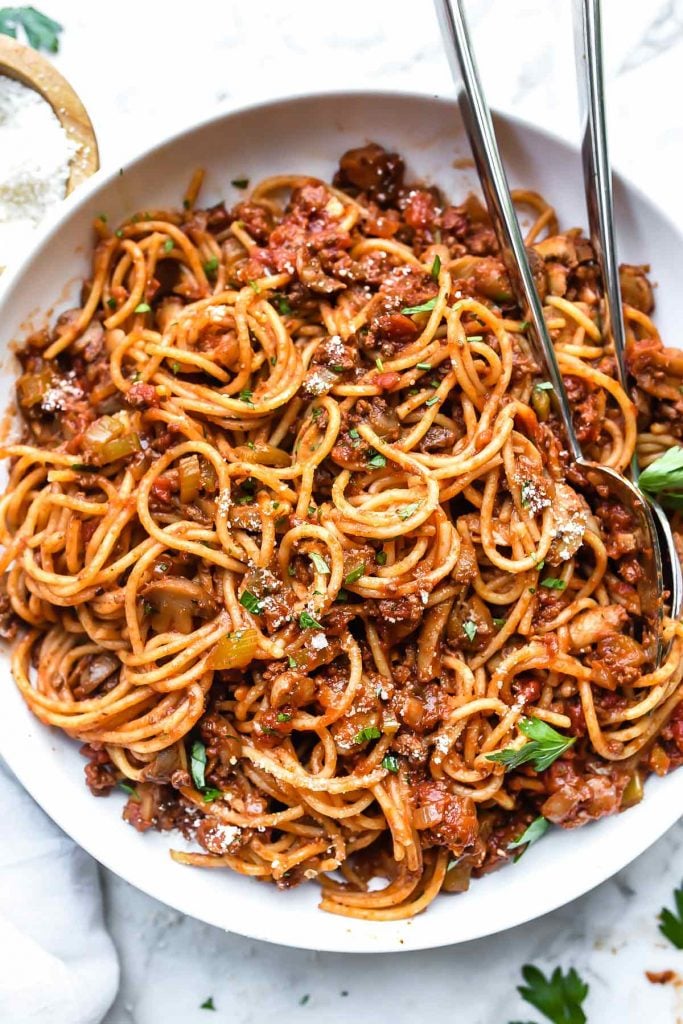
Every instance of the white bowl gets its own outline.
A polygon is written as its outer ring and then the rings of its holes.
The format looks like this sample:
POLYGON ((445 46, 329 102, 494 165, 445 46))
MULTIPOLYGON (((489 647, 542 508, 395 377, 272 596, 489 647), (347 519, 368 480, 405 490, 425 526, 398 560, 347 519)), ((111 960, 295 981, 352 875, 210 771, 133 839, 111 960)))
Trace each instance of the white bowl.
MULTIPOLYGON (((379 952, 434 947, 479 938, 530 920, 580 896, 629 863, 676 822, 683 804, 683 771, 648 783, 643 803, 623 814, 568 833, 556 828, 515 865, 476 881, 465 895, 439 897, 424 914, 410 921, 372 923, 328 915, 317 909, 319 888, 309 884, 288 892, 224 871, 194 869, 173 863, 167 850, 182 841, 170 834, 139 834, 121 820, 123 794, 95 800, 86 789, 78 744, 33 719, 11 680, 8 661, 3 653, 0 750, 26 788, 53 819, 100 862, 136 886, 174 908, 219 927, 254 938, 316 950, 379 952)), ((240 196, 229 180, 248 176, 252 182, 273 173, 298 172, 330 179, 342 151, 371 139, 398 150, 408 161, 409 175, 439 184, 455 201, 477 186, 474 171, 461 166, 469 151, 457 109, 452 102, 414 95, 350 93, 306 97, 261 105, 215 118, 152 149, 126 169, 92 179, 72 196, 44 231, 22 266, 4 278, 0 295, 0 352, 5 353, 0 370, 0 408, 9 404, 15 374, 9 346, 31 326, 42 326, 46 312, 73 303, 81 278, 88 272, 92 218, 104 211, 112 224, 134 211, 178 204, 192 171, 200 165, 208 171, 201 200, 234 202, 240 196)), ((520 122, 498 119, 497 127, 512 185, 538 189, 556 205, 562 226, 586 224, 578 152, 560 140, 520 122)), ((621 179, 615 188, 621 256, 625 262, 650 262, 658 285, 657 320, 665 337, 677 339, 678 268, 683 262, 683 236, 646 198, 621 179)))

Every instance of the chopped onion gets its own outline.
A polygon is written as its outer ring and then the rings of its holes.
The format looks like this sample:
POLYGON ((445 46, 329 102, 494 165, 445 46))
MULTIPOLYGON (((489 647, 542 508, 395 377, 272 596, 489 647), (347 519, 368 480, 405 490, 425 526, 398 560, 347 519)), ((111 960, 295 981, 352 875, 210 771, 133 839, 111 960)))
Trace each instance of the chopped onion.
POLYGON ((642 800, 644 793, 643 782, 639 772, 636 770, 627 785, 623 793, 620 809, 626 809, 636 805, 642 800))
POLYGON ((455 863, 447 870, 442 887, 442 891, 449 893, 459 893, 467 891, 469 887, 472 868, 471 865, 455 863))
POLYGON ((127 423, 118 416, 105 415, 94 421, 86 430, 84 436, 84 446, 98 464, 105 465, 127 456, 141 449, 140 439, 136 433, 127 432, 127 423))
POLYGON ((24 408, 30 408, 36 404, 40 403, 50 389, 53 378, 53 372, 47 367, 45 367, 37 373, 27 373, 22 375, 19 379, 17 385, 20 405, 24 408))
POLYGON ((253 628, 249 627, 227 635, 221 638, 216 645, 209 659, 208 667, 217 670, 240 668, 246 667, 252 660, 258 647, 258 632, 253 628))
POLYGON ((197 455, 193 453, 181 459, 179 465, 180 497, 181 503, 186 504, 193 501, 199 493, 201 482, 201 472, 199 459, 197 455))
POLYGON ((413 815, 413 821, 414 825, 417 830, 423 830, 431 827, 441 822, 443 817, 443 813, 437 805, 433 803, 428 803, 416 809, 413 815))
POLYGON ((291 458, 289 454, 281 449, 269 444, 258 442, 253 448, 247 445, 242 445, 235 448, 234 453, 240 461, 243 461, 263 465, 279 467, 288 467, 291 462, 291 458))

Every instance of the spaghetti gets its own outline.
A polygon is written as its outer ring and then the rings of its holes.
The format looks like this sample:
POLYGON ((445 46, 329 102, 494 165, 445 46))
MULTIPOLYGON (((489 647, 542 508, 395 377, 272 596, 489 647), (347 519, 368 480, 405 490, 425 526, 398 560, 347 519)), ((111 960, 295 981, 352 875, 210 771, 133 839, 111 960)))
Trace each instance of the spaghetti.
MULTIPOLYGON (((682 628, 668 621, 672 652, 660 668, 649 666, 640 639, 638 554, 627 512, 593 492, 567 457, 546 381, 533 361, 487 216, 475 198, 451 207, 436 189, 406 184, 401 158, 372 145, 344 154, 334 185, 296 175, 262 181, 233 209, 196 207, 202 175, 195 175, 182 210, 140 212, 113 232, 100 217, 91 273, 79 306, 27 340, 17 390, 25 437, 2 450, 12 467, 0 508, 4 635, 15 639, 12 674, 36 717, 84 743, 87 783, 100 795, 121 784, 129 793, 123 816, 138 829, 179 829, 197 841, 196 852, 172 854, 182 864, 230 869, 285 886, 316 878, 327 912, 377 920, 403 919, 515 855, 550 823, 570 828, 638 802, 648 773, 664 773, 683 761, 682 628)), ((623 471, 639 442, 644 463, 679 441, 683 357, 664 348, 650 319, 652 296, 643 268, 622 268, 629 355, 638 382, 637 407, 615 380, 613 358, 600 333, 598 277, 589 244, 577 230, 560 233, 553 208, 532 191, 515 195, 534 214, 527 245, 587 456, 623 471)))

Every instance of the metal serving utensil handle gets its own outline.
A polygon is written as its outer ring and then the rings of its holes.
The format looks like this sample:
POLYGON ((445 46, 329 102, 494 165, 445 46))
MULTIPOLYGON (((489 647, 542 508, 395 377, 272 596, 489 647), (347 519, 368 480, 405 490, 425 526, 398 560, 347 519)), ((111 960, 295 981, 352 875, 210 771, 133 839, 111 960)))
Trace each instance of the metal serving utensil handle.
POLYGON ((571 409, 554 348, 547 329, 540 300, 533 278, 497 143, 490 113, 479 78, 461 0, 434 0, 443 38, 456 87, 458 102, 489 211, 501 249, 501 255, 525 318, 530 324, 529 336, 535 356, 541 366, 545 366, 553 387, 555 405, 562 420, 569 450, 574 462, 583 455, 573 427, 571 409))
MULTIPOLYGON (((590 237, 601 275, 605 304, 603 332, 613 344, 619 381, 628 395, 629 391, 625 354, 626 345, 613 210, 612 178, 608 147, 603 66, 600 0, 573 0, 576 66, 580 111, 582 122, 582 153, 585 193, 590 237)), ((634 481, 639 475, 635 458, 632 469, 634 481)))
MULTIPOLYGON (((612 178, 608 147, 603 61, 600 0, 573 0, 576 67, 580 110, 583 130, 582 153, 586 202, 591 240, 602 278, 605 310, 603 329, 613 346, 619 381, 629 395, 629 375, 625 358, 626 344, 613 207, 612 178)), ((650 508, 658 528, 663 551, 666 555, 666 584, 670 594, 670 613, 674 618, 679 616, 683 603, 683 575, 670 523, 662 507, 654 499, 649 498, 650 508)), ((631 478, 637 486, 640 472, 635 452, 631 464, 631 478)))

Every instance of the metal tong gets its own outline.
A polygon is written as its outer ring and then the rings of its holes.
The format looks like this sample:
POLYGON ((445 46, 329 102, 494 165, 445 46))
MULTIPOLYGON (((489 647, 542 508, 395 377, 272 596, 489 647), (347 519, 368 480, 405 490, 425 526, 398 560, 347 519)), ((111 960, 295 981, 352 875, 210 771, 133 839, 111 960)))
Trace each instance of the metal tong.
MULTIPOLYGON (((638 587, 650 661, 660 663, 665 652, 662 636, 665 589, 670 595, 670 615, 679 615, 683 593, 683 580, 670 526, 660 506, 650 503, 636 485, 638 467, 632 467, 633 481, 584 457, 574 429, 571 408, 531 271, 497 143, 490 114, 480 82, 461 0, 435 0, 445 47, 457 89, 457 98, 491 218, 516 298, 529 325, 528 338, 538 363, 546 368, 553 390, 553 401, 564 428, 569 454, 593 487, 628 508, 633 519, 643 577, 638 587)), ((577 71, 586 113, 586 125, 583 143, 584 173, 590 231, 603 281, 606 327, 614 347, 620 382, 629 391, 624 355, 625 340, 612 213, 611 176, 607 151, 599 12, 599 0, 574 0, 577 31, 577 71)))

